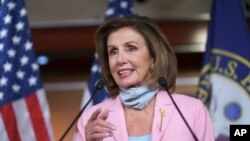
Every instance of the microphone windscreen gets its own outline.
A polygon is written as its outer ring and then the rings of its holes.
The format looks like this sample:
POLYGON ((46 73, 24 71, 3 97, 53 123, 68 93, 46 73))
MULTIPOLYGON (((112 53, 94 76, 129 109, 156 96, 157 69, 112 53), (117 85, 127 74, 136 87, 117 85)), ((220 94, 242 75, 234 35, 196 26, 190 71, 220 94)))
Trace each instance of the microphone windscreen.
POLYGON ((159 77, 158 79, 158 83, 163 87, 167 87, 167 80, 163 77, 159 77))
POLYGON ((104 87, 104 83, 103 80, 99 79, 101 80, 97 80, 95 84, 96 89, 99 90, 103 88, 104 87))

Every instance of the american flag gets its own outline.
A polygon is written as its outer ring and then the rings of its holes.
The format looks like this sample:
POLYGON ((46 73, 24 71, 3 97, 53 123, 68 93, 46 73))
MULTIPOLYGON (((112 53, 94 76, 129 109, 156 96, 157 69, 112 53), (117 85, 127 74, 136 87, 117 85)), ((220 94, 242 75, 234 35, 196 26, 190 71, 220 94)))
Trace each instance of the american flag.
MULTIPOLYGON (((133 2, 132 0, 109 0, 107 9, 105 13, 105 20, 106 20, 119 17, 131 15, 134 13, 133 2)), ((91 68, 91 72, 89 80, 87 86, 87 88, 85 88, 84 98, 83 99, 82 106, 86 104, 92 93, 93 95, 96 88, 95 89, 95 84, 100 78, 101 80, 101 68, 99 63, 97 54, 95 53, 93 64, 91 68)), ((98 103, 102 102, 105 98, 109 97, 109 95, 107 91, 107 89, 102 89, 94 98, 93 102, 92 100, 92 105, 98 104, 98 103)), ((90 107, 91 105, 87 106, 90 107)))
POLYGON ((33 48, 33 44, 31 38, 27 16, 27 11, 23 0, 1 0, 0 11, 0 83, 0 141, 49 141, 54 140, 50 123, 48 106, 40 77, 39 67, 37 63, 33 48))

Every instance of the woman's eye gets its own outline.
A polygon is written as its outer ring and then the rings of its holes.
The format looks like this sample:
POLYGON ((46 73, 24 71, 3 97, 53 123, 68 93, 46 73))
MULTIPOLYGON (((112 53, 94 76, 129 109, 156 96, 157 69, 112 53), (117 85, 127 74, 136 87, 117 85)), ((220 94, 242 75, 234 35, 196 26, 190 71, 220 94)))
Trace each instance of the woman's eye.
POLYGON ((110 50, 109 51, 109 55, 113 55, 117 53, 117 50, 116 49, 112 49, 110 50))
POLYGON ((136 50, 137 48, 133 46, 129 46, 131 47, 128 47, 128 51, 131 52, 136 50))

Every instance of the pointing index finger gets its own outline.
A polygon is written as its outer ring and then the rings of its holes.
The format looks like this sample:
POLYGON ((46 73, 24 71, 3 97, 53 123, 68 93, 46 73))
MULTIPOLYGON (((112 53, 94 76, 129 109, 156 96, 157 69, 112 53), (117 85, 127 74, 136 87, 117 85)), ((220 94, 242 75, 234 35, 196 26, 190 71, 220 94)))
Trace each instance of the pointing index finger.
POLYGON ((97 119, 97 118, 101 112, 102 111, 101 108, 98 108, 98 109, 94 111, 89 120, 89 121, 93 121, 97 119))

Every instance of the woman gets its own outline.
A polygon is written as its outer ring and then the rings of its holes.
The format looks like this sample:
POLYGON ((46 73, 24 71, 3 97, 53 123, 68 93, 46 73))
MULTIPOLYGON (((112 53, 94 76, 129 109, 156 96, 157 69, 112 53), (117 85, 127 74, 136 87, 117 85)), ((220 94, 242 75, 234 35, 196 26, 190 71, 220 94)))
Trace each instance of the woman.
MULTIPOLYGON (((194 138, 181 117, 167 93, 158 83, 158 79, 161 75, 166 78, 170 92, 174 91, 177 72, 177 64, 176 57, 163 32, 149 18, 137 15, 133 15, 108 21, 98 28, 96 35, 96 48, 99 58, 102 70, 102 76, 107 88, 110 92, 111 98, 93 107, 82 115, 78 122, 78 131, 77 140, 80 141, 141 141, 166 141, 193 141, 194 138)), ((211 123, 207 109, 198 99, 183 95, 174 93, 172 95, 180 110, 184 116, 198 140, 203 141, 213 141, 214 137, 211 123)))

